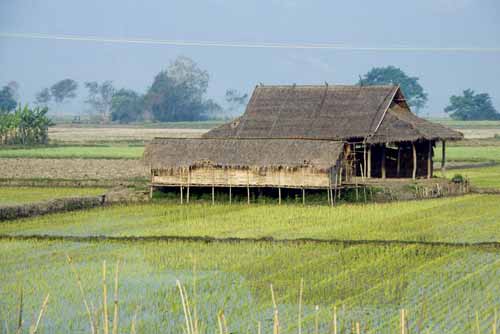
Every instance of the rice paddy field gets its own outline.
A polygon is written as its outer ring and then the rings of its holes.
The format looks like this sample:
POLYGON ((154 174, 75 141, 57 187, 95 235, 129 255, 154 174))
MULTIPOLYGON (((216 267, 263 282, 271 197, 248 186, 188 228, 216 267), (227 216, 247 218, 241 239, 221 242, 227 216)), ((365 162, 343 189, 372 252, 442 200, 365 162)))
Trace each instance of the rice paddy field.
MULTIPOLYGON (((273 287, 279 315, 281 333, 298 333, 300 282, 304 282, 301 305, 302 333, 331 333, 333 310, 335 306, 339 334, 356 333, 355 323, 360 322, 360 333, 400 333, 400 309, 407 309, 408 333, 493 333, 493 327, 500 331, 500 318, 495 323, 495 311, 500 311, 500 195, 475 195, 405 202, 339 205, 332 208, 325 205, 225 204, 220 202, 212 205, 202 201, 180 206, 173 200, 156 199, 152 202, 113 206, 0 222, 0 333, 16 333, 21 288, 23 292, 23 316, 25 330, 35 321, 45 296, 50 293, 50 299, 38 333, 90 333, 90 327, 78 282, 66 258, 70 256, 81 281, 84 294, 95 311, 94 317, 102 324, 103 300, 102 266, 107 263, 107 304, 110 314, 113 307, 115 264, 119 260, 119 333, 131 333, 132 322, 137 333, 186 333, 183 307, 176 281, 182 281, 202 333, 220 333, 217 315, 223 310, 229 333, 273 333, 273 306, 270 283, 273 287)), ((133 179, 148 180, 145 168, 140 162, 144 142, 159 134, 167 136, 198 136, 212 125, 202 124, 197 129, 153 128, 51 127, 50 138, 57 146, 24 149, 0 148, 0 179, 69 179, 78 182, 90 179, 123 181, 133 179)), ((475 187, 500 189, 500 147, 496 138, 447 145, 447 160, 464 166, 478 164, 479 168, 448 169, 445 176, 450 178, 457 174, 467 176, 475 187)), ((63 197, 103 194, 104 188, 0 187, 0 204, 18 204, 63 197)), ((470 133, 471 138, 481 138, 487 133, 496 133, 500 126, 493 122, 454 124, 446 124, 470 133)), ((437 147, 436 158, 441 158, 437 147)))
POLYGON ((107 189, 99 188, 89 188, 67 187, 54 188, 44 187, 0 187, 0 206, 9 205, 14 205, 30 203, 44 201, 58 198, 101 195, 105 193, 107 189))
POLYGON ((84 159, 141 159, 144 150, 144 146, 116 145, 105 146, 101 145, 98 146, 60 146, 28 148, 27 149, 17 148, 0 149, 0 158, 24 158, 47 159, 69 159, 73 158, 84 159))
POLYGON ((50 215, 0 224, 0 234, 7 235, 105 236, 119 237, 138 236, 170 236, 232 238, 259 238, 292 239, 309 238, 321 240, 383 240, 434 242, 470 243, 500 241, 500 195, 471 195, 459 197, 420 201, 410 201, 381 204, 351 205, 343 205, 333 208, 327 206, 275 205, 248 205, 244 204, 224 205, 193 204, 187 205, 178 205, 162 202, 102 208, 85 211, 50 215))

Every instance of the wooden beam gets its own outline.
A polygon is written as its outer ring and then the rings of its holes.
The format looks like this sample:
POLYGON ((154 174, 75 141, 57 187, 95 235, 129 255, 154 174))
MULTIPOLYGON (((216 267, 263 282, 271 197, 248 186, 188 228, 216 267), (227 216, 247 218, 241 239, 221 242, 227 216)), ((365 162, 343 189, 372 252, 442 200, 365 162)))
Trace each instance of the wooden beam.
POLYGON ((429 180, 432 176, 432 141, 429 141, 428 144, 428 148, 427 165, 427 177, 429 180))
POLYGON ((384 179, 386 178, 386 143, 382 144, 382 149, 381 166, 381 178, 384 179))
POLYGON ((413 165, 412 178, 415 179, 416 179, 417 163, 417 155, 416 151, 415 142, 412 142, 412 147, 413 165))
POLYGON ((442 153, 441 170, 443 178, 445 176, 446 166, 446 143, 443 139, 442 144, 442 153))

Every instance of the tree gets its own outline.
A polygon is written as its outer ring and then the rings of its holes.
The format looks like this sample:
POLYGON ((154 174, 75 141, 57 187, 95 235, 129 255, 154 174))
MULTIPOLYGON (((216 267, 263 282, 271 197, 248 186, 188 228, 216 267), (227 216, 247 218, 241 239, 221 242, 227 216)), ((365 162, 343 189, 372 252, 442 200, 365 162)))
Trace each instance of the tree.
POLYGON ((225 96, 225 100, 227 105, 227 110, 228 116, 235 116, 239 114, 246 104, 248 99, 248 94, 243 94, 234 89, 228 89, 226 92, 225 96))
POLYGON ((116 121, 120 123, 126 123, 143 120, 143 115, 144 105, 142 96, 132 90, 124 89, 120 89, 112 96, 111 105, 111 120, 116 121))
POLYGON ((111 81, 105 81, 101 84, 95 82, 85 82, 85 86, 88 90, 88 96, 85 102, 90 105, 92 109, 96 111, 101 117, 101 121, 104 122, 108 121, 110 118, 110 110, 112 102, 113 94, 115 93, 115 89, 113 86, 111 81))
POLYGON ((444 110, 445 112, 450 114, 451 118, 459 120, 500 120, 500 115, 494 107, 489 94, 485 93, 477 94, 471 89, 466 89, 461 96, 452 95, 450 98, 450 103, 444 110))
POLYGON ((53 97, 56 103, 61 103, 65 100, 75 98, 76 96, 76 91, 78 87, 78 83, 71 79, 65 79, 58 82, 51 86, 50 90, 53 97))
POLYGON ((32 109, 27 106, 22 107, 19 105, 17 109, 12 112, 0 114, 0 143, 5 144, 24 144, 28 145, 37 144, 44 144, 48 142, 48 127, 52 125, 51 121, 47 116, 48 108, 39 108, 39 107, 32 109))
POLYGON ((39 106, 47 106, 50 101, 52 97, 49 88, 43 88, 41 91, 36 94, 35 100, 35 104, 39 106))
POLYGON ((203 120, 208 118, 210 114, 220 107, 214 101, 206 100, 204 96, 208 88, 209 76, 207 72, 199 68, 197 64, 189 58, 185 57, 178 57, 175 61, 171 63, 167 70, 161 72, 156 76, 152 85, 145 96, 146 106, 155 121, 190 121, 203 120))
POLYGON ((417 77, 411 77, 406 74, 399 68, 392 66, 385 67, 373 68, 359 80, 358 84, 363 85, 373 85, 396 84, 400 85, 401 88, 409 106, 414 108, 416 113, 418 114, 422 108, 426 105, 428 98, 422 87, 418 82, 419 78, 417 77))
POLYGON ((7 85, 0 90, 0 113, 2 112, 6 113, 11 111, 16 108, 17 102, 15 98, 14 93, 12 90, 12 88, 7 85))

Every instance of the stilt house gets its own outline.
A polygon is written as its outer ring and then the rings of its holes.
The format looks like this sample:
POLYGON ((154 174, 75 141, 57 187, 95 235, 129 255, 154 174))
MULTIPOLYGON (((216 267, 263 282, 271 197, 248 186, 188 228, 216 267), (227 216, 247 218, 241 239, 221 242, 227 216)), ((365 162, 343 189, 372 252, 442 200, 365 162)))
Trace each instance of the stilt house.
POLYGON ((438 141, 442 142, 442 169, 445 165, 445 143, 449 140, 459 140, 464 137, 461 133, 418 117, 412 113, 399 86, 346 86, 342 85, 306 86, 261 86, 256 87, 242 116, 208 132, 200 139, 158 138, 148 145, 145 155, 151 167, 151 187, 173 186, 182 188, 196 187, 297 188, 331 189, 356 183, 383 182, 389 178, 412 179, 433 177, 434 149, 438 141))

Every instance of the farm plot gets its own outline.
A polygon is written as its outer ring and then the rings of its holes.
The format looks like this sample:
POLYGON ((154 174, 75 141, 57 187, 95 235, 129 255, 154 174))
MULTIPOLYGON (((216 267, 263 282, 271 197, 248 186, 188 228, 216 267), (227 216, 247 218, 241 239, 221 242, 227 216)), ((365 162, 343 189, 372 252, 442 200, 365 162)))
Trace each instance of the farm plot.
POLYGON ((0 187, 0 206, 5 205, 14 205, 44 201, 59 198, 86 196, 94 196, 103 194, 107 191, 102 188, 76 188, 70 187, 66 188, 30 187, 0 187))
MULTIPOLYGON (((17 315, 18 293, 22 285, 24 292, 25 318, 28 325, 47 292, 51 299, 42 326, 43 332, 60 333, 65 332, 80 333, 89 332, 88 320, 76 281, 66 260, 67 253, 72 257, 83 283, 87 298, 101 312, 102 291, 101 274, 102 261, 107 260, 111 281, 116 260, 120 260, 119 308, 120 332, 129 332, 132 316, 137 312, 137 333, 182 333, 184 322, 181 300, 175 283, 178 278, 184 285, 203 328, 212 333, 217 329, 216 314, 223 309, 231 333, 256 332, 257 321, 261 321, 264 334, 272 331, 272 304, 269 284, 273 284, 279 310, 281 333, 296 333, 300 278, 304 278, 303 309, 303 331, 311 334, 315 325, 315 305, 318 305, 318 323, 322 333, 326 332, 331 324, 332 305, 337 305, 339 326, 342 333, 349 332, 354 321, 360 321, 362 333, 397 333, 399 328, 399 308, 409 309, 409 326, 412 332, 445 333, 474 332, 476 324, 474 318, 477 311, 481 333, 490 330, 500 291, 500 255, 498 251, 467 248, 450 248, 442 246, 340 246, 305 243, 298 245, 281 245, 264 242, 248 244, 229 243, 209 244, 194 242, 161 242, 141 243, 103 242, 85 243, 1 240, 0 245, 0 309, 6 323, 15 324, 17 315), (193 283, 196 276, 196 289, 193 283)), ((112 310, 112 292, 107 306, 112 310)))
POLYGON ((140 159, 142 156, 145 148, 141 146, 120 146, 116 145, 114 146, 70 146, 27 148, 5 149, 0 149, 0 158, 26 158, 49 159, 124 159, 140 159))
POLYGON ((432 242, 468 243, 500 241, 500 195, 469 195, 460 197, 420 201, 359 205, 343 205, 333 208, 325 206, 263 205, 207 205, 200 204, 176 205, 159 202, 151 204, 141 204, 94 209, 88 211, 57 214, 16 221, 0 225, 0 234, 19 235, 98 236, 167 236, 233 238, 257 238, 272 237, 278 239, 292 239, 309 238, 325 240, 386 240, 432 242))
POLYGON ((117 180, 146 179, 147 175, 147 169, 140 160, 95 159, 34 159, 26 158, 20 159, 0 158, 0 179, 8 180, 23 179, 48 179, 71 180, 80 180, 84 181, 93 180, 117 180))
POLYGON ((207 129, 179 128, 151 128, 137 127, 135 128, 129 127, 56 127, 51 127, 49 130, 49 139, 53 142, 78 143, 100 142, 133 141, 149 141, 156 137, 199 137, 208 130, 207 129))

